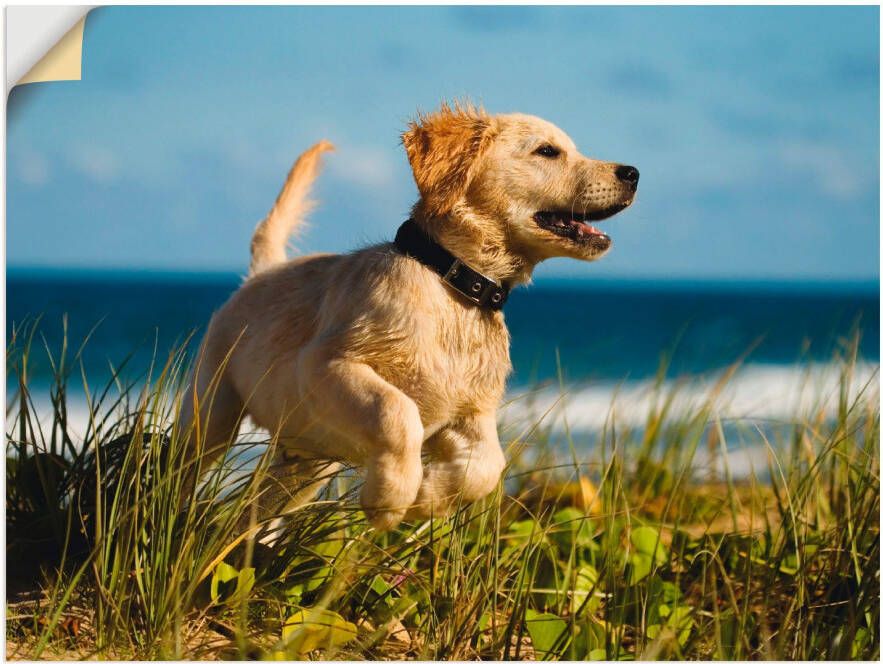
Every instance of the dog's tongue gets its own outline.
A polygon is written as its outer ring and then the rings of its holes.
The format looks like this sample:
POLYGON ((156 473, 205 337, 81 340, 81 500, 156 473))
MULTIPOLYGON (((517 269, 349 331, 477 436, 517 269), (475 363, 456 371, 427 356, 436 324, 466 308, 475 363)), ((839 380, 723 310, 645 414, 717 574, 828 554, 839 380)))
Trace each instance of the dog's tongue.
POLYGON ((586 223, 575 220, 573 221, 578 224, 582 232, 594 235, 602 235, 603 233, 593 226, 586 223))

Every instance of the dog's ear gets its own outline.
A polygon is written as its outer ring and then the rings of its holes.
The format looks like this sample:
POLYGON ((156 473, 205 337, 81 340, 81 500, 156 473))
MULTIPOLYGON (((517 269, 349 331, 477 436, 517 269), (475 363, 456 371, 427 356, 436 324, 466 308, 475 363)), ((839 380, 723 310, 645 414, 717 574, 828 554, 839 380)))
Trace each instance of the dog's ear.
POLYGON ((473 173, 473 168, 479 157, 492 141, 491 120, 485 112, 470 105, 456 104, 453 108, 443 103, 440 109, 434 113, 418 116, 401 136, 422 201, 429 213, 433 215, 442 215, 449 212, 458 199, 466 192, 473 173))

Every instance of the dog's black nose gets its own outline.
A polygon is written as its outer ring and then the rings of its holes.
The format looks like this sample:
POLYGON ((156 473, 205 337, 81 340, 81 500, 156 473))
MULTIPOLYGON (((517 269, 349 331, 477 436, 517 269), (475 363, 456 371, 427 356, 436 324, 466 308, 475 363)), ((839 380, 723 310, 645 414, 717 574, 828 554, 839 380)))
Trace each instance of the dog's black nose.
POLYGON ((620 180, 635 186, 637 185, 639 178, 639 171, 634 167, 626 165, 621 165, 616 168, 615 173, 616 177, 620 180))

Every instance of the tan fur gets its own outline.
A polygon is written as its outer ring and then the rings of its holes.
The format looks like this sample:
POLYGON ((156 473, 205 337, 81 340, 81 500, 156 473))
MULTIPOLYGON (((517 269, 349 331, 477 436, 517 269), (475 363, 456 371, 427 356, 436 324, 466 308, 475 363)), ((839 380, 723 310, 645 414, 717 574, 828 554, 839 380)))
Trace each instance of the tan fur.
MULTIPOLYGON (((342 255, 315 255, 284 261, 285 233, 296 226, 303 213, 303 202, 325 143, 319 143, 298 160, 273 211, 254 233, 252 276, 212 318, 182 410, 181 426, 196 431, 191 439, 199 454, 216 455, 234 436, 244 412, 279 438, 279 448, 300 455, 306 469, 322 458, 344 460, 366 468, 361 503, 373 525, 390 529, 404 518, 446 513, 459 501, 475 501, 495 489, 505 464, 496 429, 496 415, 510 370, 509 337, 502 313, 476 308, 446 286, 436 273, 385 243, 342 255)), ((418 117, 402 136, 420 195, 412 217, 459 258, 490 277, 509 284, 526 282, 537 262, 556 255, 591 260, 605 253, 606 247, 580 245, 536 225, 531 215, 546 208, 591 211, 630 204, 635 192, 622 186, 613 174, 617 165, 583 158, 565 133, 541 119, 523 115, 492 116, 470 106, 443 107, 438 112, 418 117), (554 142, 563 152, 559 159, 544 160, 533 151, 545 142, 554 142)))
POLYGON ((321 154, 335 148, 329 141, 320 141, 300 156, 291 169, 284 185, 273 207, 265 219, 260 222, 256 228, 251 241, 251 261, 249 273, 253 275, 271 265, 282 262, 286 259, 285 244, 292 234, 298 231, 308 213, 315 204, 307 198, 319 170, 321 154))
POLYGON ((411 123, 402 138, 426 213, 436 216, 447 214, 464 194, 479 156, 483 154, 494 138, 490 118, 483 111, 470 105, 458 105, 453 108, 443 103, 440 110, 433 114, 421 115, 411 123))

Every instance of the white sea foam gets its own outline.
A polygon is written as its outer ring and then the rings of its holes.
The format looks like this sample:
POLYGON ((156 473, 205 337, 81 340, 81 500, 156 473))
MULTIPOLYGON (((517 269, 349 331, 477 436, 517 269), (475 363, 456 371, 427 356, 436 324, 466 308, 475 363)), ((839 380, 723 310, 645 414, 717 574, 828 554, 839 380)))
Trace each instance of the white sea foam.
MULTIPOLYGON (((746 365, 725 381, 721 372, 694 377, 666 380, 659 384, 652 380, 605 382, 511 391, 500 414, 504 440, 522 436, 539 424, 554 436, 569 432, 577 443, 590 448, 600 432, 614 424, 618 430, 643 428, 651 414, 670 398, 666 419, 677 418, 709 404, 713 414, 724 422, 755 423, 762 426, 773 423, 787 424, 818 417, 835 415, 840 395, 842 366, 833 364, 810 365, 746 365)), ((871 401, 879 401, 879 363, 862 362, 856 364, 847 379, 850 401, 858 396, 871 401)), ((768 450, 763 447, 745 448, 736 447, 728 451, 727 467, 735 476, 745 476, 768 466, 768 450)), ((82 440, 89 425, 89 411, 84 394, 70 392, 67 405, 69 433, 75 441, 82 440)), ((31 394, 40 422, 46 432, 52 416, 48 394, 31 394)), ((710 456, 706 450, 698 449, 695 458, 696 468, 723 470, 724 460, 718 455, 710 456)), ((14 423, 9 419, 7 429, 14 423)))
MULTIPOLYGON (((832 415, 836 412, 840 391, 842 366, 833 364, 810 365, 746 365, 727 379, 722 371, 690 378, 670 379, 658 384, 653 380, 604 382, 514 391, 502 411, 503 420, 512 424, 532 425, 542 419, 545 426, 561 432, 598 432, 614 422, 617 427, 639 428, 645 425, 650 414, 670 398, 669 417, 679 417, 707 404, 723 420, 744 420, 794 422, 810 415, 832 415)), ((860 394, 869 399, 879 400, 879 363, 856 363, 846 382, 851 400, 860 394)))

